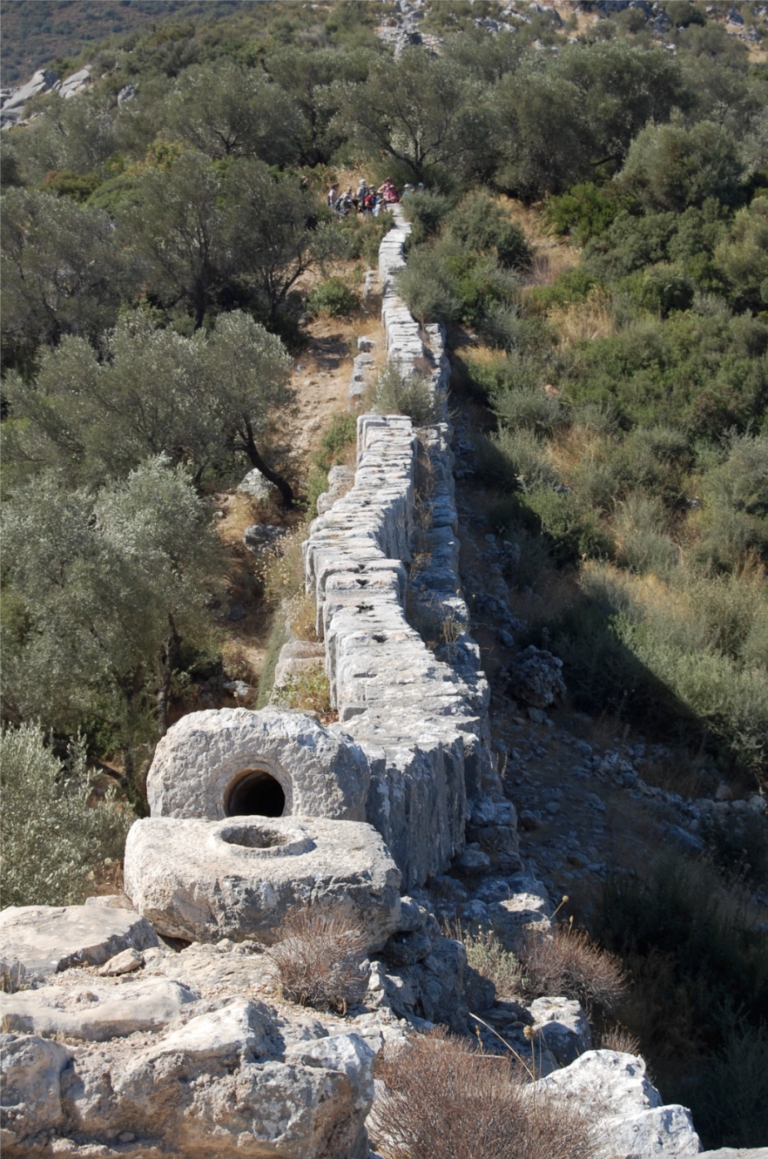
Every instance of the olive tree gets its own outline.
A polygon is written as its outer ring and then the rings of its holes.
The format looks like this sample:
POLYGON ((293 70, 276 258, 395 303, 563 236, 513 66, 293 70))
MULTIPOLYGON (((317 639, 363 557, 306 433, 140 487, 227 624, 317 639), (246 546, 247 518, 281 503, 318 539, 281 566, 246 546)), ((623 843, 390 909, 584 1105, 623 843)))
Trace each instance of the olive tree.
POLYGON ((94 496, 84 489, 69 491, 54 474, 45 474, 18 490, 5 502, 2 528, 5 583, 9 602, 4 625, 3 705, 7 720, 22 722, 37 718, 47 727, 68 734, 96 719, 108 722, 123 752, 126 789, 136 796, 137 746, 165 733, 172 674, 179 667, 182 645, 198 649, 210 646, 212 628, 207 606, 216 569, 216 540, 209 526, 209 508, 197 494, 185 469, 157 456, 140 465, 125 481, 113 483, 94 496))
POLYGON ((213 158, 255 155, 268 164, 285 165, 295 162, 299 155, 297 144, 304 127, 302 115, 291 96, 279 86, 271 83, 261 70, 250 69, 232 60, 222 59, 210 64, 193 66, 182 73, 164 105, 166 132, 183 139, 193 148, 213 158))
POLYGON ((122 858, 125 834, 132 817, 129 809, 119 805, 111 793, 95 807, 91 806, 93 779, 87 769, 83 743, 72 744, 68 761, 61 761, 46 743, 40 723, 29 723, 3 730, 0 736, 0 782, 3 800, 0 826, 3 854, 0 881, 4 905, 79 905, 84 899, 86 873, 100 861, 122 858))
POLYGON ((2 252, 1 261, 3 329, 6 362, 29 363, 38 345, 57 343, 64 334, 76 334, 95 339, 103 329, 114 323, 122 296, 130 284, 130 268, 116 242, 112 224, 106 213, 79 205, 70 199, 14 187, 3 196, 1 226, 2 252))
POLYGON ((471 166, 474 158, 482 152, 491 132, 485 107, 472 83, 459 75, 450 63, 432 57, 420 47, 406 48, 398 60, 375 65, 365 83, 348 86, 339 118, 361 148, 397 163, 416 181, 423 182, 436 166, 451 172, 471 166))
POLYGON ((42 352, 38 375, 29 383, 16 374, 8 375, 3 388, 10 411, 4 428, 4 455, 9 478, 26 478, 46 467, 55 468, 72 484, 97 484, 124 475, 149 455, 165 454, 171 462, 186 462, 198 481, 206 467, 219 463, 233 452, 241 452, 279 488, 287 505, 293 501, 290 485, 266 463, 259 443, 273 411, 291 398, 287 386, 291 362, 279 339, 239 310, 219 317, 211 334, 200 330, 191 339, 159 325, 156 317, 143 310, 124 314, 102 343, 103 355, 83 339, 65 338, 58 348, 42 352))
POLYGON ((320 254, 324 237, 329 231, 318 228, 316 199, 291 175, 275 175, 264 163, 243 158, 231 165, 223 182, 223 193, 227 206, 227 226, 231 249, 236 258, 232 277, 266 306, 270 321, 274 321, 292 286, 314 263, 320 254))
POLYGON ((173 306, 182 303, 191 310, 196 328, 202 327, 206 313, 226 279, 229 267, 229 256, 220 201, 220 175, 204 153, 190 151, 177 156, 164 165, 146 168, 134 187, 134 201, 121 207, 117 214, 118 236, 123 244, 141 263, 148 292, 162 305, 173 306))

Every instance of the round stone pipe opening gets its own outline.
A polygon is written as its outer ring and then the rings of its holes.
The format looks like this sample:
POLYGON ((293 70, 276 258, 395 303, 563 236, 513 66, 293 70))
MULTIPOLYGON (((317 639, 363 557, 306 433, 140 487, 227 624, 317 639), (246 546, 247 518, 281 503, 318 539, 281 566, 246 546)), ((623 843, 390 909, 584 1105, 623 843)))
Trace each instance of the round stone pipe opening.
POLYGON ((283 815, 286 801, 284 790, 277 779, 263 770, 249 769, 242 772, 228 791, 225 806, 227 816, 247 816, 251 815, 271 817, 279 817, 283 815))

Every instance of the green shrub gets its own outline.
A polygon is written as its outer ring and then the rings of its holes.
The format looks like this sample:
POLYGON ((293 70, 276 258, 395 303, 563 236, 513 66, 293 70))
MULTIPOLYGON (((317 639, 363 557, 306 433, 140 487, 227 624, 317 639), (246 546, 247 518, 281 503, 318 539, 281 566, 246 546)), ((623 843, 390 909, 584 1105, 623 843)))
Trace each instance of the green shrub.
POLYGON ((316 465, 327 470, 338 461, 348 446, 356 440, 357 434, 357 416, 352 413, 335 414, 321 437, 319 449, 315 457, 316 465))
POLYGON ((768 1005, 768 934, 752 929, 712 868, 680 857, 668 857, 649 867, 643 878, 627 874, 610 878, 605 886, 595 931, 603 943, 620 956, 632 974, 633 988, 622 1009, 622 1021, 640 1038, 641 1048, 667 1101, 686 1101, 708 1149, 726 1143, 742 1146, 761 1141, 752 1131, 765 1125, 765 1047, 763 1019, 768 1005), (725 1101, 720 1083, 729 1083, 724 1061, 730 1060, 732 1080, 743 1085, 744 1121, 732 1111, 740 1102, 725 1101), (745 1069, 734 1066, 740 1058, 745 1069))
POLYGON ((467 195, 449 215, 447 221, 450 234, 468 251, 484 252, 493 251, 503 268, 524 268, 530 265, 533 254, 521 228, 507 216, 499 204, 485 192, 476 191, 467 195))
POLYGON ((307 302, 308 309, 314 315, 325 313, 333 317, 349 317, 357 311, 359 303, 357 294, 340 277, 331 277, 314 288, 309 295, 307 302))
POLYGON ((390 362, 379 377, 374 388, 374 398, 376 410, 384 414, 401 414, 409 416, 416 426, 423 426, 435 421, 436 415, 435 406, 429 386, 425 379, 416 373, 407 377, 402 374, 394 363, 390 362))
POLYGON ((448 324, 457 320, 461 316, 462 305, 454 287, 454 280, 432 247, 418 245, 410 250, 406 267, 398 271, 395 279, 398 292, 414 316, 421 322, 441 322, 448 324))
POLYGON ((565 424, 568 418, 558 397, 551 397, 541 388, 512 388, 495 392, 493 408, 500 421, 508 427, 525 429, 542 436, 551 435, 556 428, 565 424))
POLYGON ((620 194, 614 185, 599 186, 591 182, 572 186, 568 192, 548 199, 545 205, 544 220, 560 235, 570 234, 581 246, 592 237, 601 235, 613 221, 619 212, 631 202, 631 198, 620 194))
POLYGON ((426 190, 415 195, 409 196, 402 201, 403 215, 413 224, 409 241, 411 247, 423 244, 438 235, 453 203, 451 198, 430 190, 426 190))
POLYGON ((613 540, 600 523, 597 513, 582 504, 573 493, 550 490, 536 490, 526 495, 525 503, 540 521, 542 531, 551 543, 554 559, 559 566, 564 566, 585 558, 596 559, 610 558, 613 553, 613 540))
POLYGON ((94 778, 87 769, 83 744, 73 743, 68 761, 62 763, 45 743, 41 726, 33 723, 2 731, 0 738, 2 753, 1 777, 3 808, 0 823, 3 850, 2 869, 3 904, 20 906, 37 905, 61 906, 83 903, 87 872, 108 858, 121 860, 127 830, 133 818, 128 806, 118 804, 112 790, 94 807, 90 806, 94 778))

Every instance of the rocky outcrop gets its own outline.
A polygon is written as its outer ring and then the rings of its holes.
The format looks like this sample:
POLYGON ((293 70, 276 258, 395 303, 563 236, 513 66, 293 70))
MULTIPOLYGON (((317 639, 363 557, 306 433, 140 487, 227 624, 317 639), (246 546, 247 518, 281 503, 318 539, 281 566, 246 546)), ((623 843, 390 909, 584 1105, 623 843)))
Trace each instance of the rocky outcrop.
POLYGON ((219 941, 222 937, 271 943, 279 926, 291 912, 316 904, 344 912, 366 932, 369 949, 379 948, 400 925, 400 875, 379 834, 368 825, 317 818, 287 818, 239 817, 220 822, 154 817, 135 822, 128 836, 125 857, 125 891, 161 934, 190 941, 219 941))

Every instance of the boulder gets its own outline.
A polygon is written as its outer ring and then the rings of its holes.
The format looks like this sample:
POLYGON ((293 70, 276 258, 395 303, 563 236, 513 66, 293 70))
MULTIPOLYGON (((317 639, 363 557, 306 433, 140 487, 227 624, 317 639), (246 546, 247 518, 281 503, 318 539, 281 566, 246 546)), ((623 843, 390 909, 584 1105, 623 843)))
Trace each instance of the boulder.
POLYGON ((240 817, 218 822, 155 817, 135 822, 128 835, 125 854, 125 888, 134 903, 162 935, 207 943, 225 937, 238 941, 250 939, 269 944, 275 940, 275 930, 290 912, 312 904, 343 910, 360 923, 367 935, 369 950, 381 946, 398 927, 400 912, 400 875, 379 834, 368 824, 313 818, 273 818, 240 817))
POLYGON ((203 711, 186 715, 170 728, 158 744, 146 784, 152 816, 218 820, 234 814, 246 813, 274 816, 299 814, 355 821, 365 820, 365 801, 369 780, 368 762, 361 749, 342 734, 328 730, 307 714, 272 710, 251 711, 239 708, 203 711))
POLYGON ((238 492, 258 501, 265 501, 279 496, 279 489, 265 477, 259 469, 255 468, 246 474, 237 488, 238 492))
POLYGON ((134 911, 84 905, 64 907, 32 906, 7 908, 0 913, 0 951, 5 959, 20 961, 28 973, 49 976, 78 965, 102 965, 118 953, 129 948, 140 950, 159 944, 150 923, 134 911))
POLYGON ((520 653, 506 671, 506 685, 509 695, 535 708, 544 709, 566 694, 566 687, 562 677, 562 661, 547 651, 541 650, 532 645, 520 653))
POLYGON ((662 1106, 661 1096, 647 1078, 645 1062, 640 1057, 608 1050, 586 1052, 564 1069, 557 1071, 534 1084, 534 1089, 578 1100, 585 1112, 596 1119, 599 1144, 596 1153, 597 1159, 684 1159, 699 1154, 701 1145, 688 1110, 680 1105, 662 1106))
POLYGON ((268 548, 274 548, 279 554, 283 553, 280 544, 288 532, 285 528, 270 524, 252 524, 245 528, 242 538, 244 546, 253 553, 258 554, 268 548))
POLYGON ((4 997, 1 1005, 4 1025, 7 1031, 51 1037, 57 1035, 92 1042, 99 1042, 165 1026, 177 1016, 185 1005, 196 1000, 200 995, 179 983, 160 978, 150 977, 123 985, 105 984, 63 989, 58 986, 50 985, 4 997))
POLYGON ((4 103, 3 108, 4 112, 14 109, 22 109, 25 103, 38 94, 49 91, 56 83, 58 79, 57 74, 49 69, 39 69, 26 84, 14 90, 4 103))

